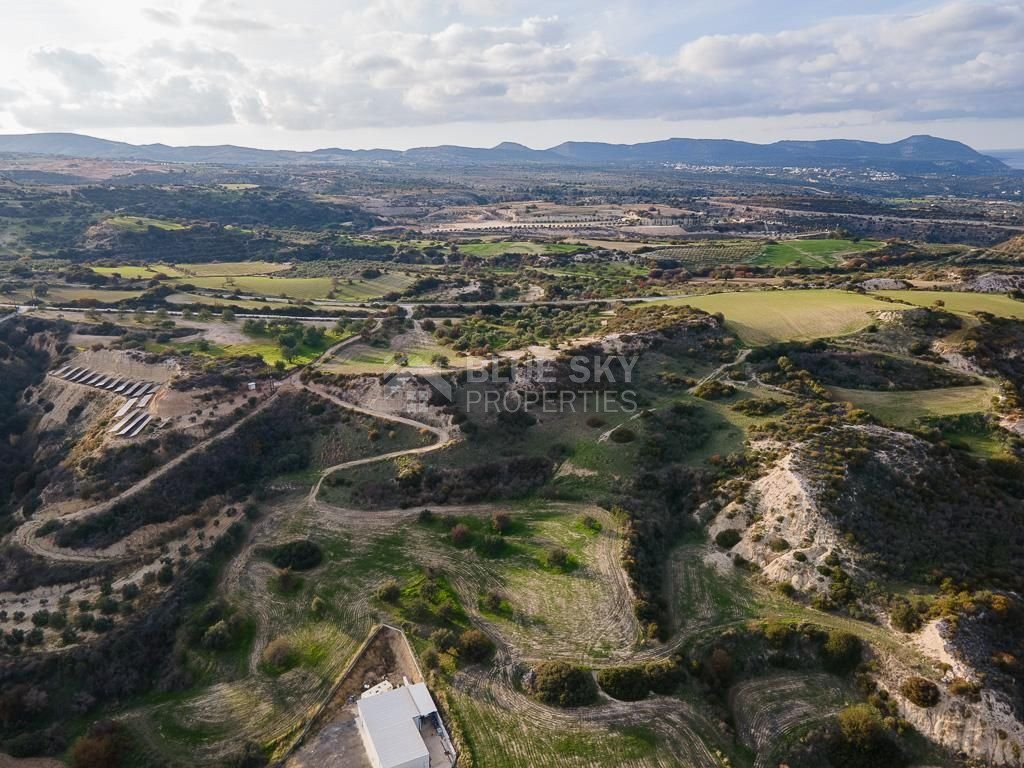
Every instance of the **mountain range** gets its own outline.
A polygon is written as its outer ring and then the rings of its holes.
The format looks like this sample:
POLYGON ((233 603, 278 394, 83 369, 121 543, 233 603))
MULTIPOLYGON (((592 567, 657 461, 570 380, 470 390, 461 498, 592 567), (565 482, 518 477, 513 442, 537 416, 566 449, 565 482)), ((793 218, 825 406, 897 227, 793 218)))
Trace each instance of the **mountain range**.
POLYGON ((311 151, 267 150, 228 145, 175 147, 163 144, 136 145, 72 133, 38 133, 17 135, 0 135, 0 153, 21 153, 132 161, 241 165, 318 164, 357 162, 382 162, 431 165, 482 165, 627 166, 631 167, 673 164, 748 167, 829 167, 870 168, 908 173, 953 173, 979 175, 1010 173, 1010 168, 999 159, 985 155, 960 142, 920 134, 890 144, 852 140, 780 141, 766 145, 733 140, 676 138, 636 144, 614 144, 595 142, 566 142, 541 151, 508 141, 491 148, 473 148, 447 145, 403 150, 355 150, 332 148, 311 151))

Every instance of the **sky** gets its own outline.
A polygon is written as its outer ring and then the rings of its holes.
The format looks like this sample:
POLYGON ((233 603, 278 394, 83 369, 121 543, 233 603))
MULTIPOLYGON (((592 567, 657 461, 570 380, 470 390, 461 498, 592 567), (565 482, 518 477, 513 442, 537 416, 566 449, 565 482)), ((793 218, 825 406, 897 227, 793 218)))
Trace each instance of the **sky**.
POLYGON ((890 142, 920 132, 964 141, 978 148, 1024 147, 1024 0, 860 0, 857 4, 835 0, 649 0, 641 2, 590 0, 160 0, 8 0, 0 27, 0 133, 71 131, 136 143, 233 144, 271 148, 372 147, 404 148, 447 143, 482 146, 513 140, 539 149, 571 139, 630 143, 682 136, 763 141, 848 137, 890 142))

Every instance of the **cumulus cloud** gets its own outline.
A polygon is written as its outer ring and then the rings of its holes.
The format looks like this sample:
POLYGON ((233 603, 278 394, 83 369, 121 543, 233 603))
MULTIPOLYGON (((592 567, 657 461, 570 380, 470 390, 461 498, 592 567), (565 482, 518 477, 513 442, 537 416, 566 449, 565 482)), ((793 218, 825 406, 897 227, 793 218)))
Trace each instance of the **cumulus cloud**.
POLYGON ((169 27, 180 27, 182 24, 182 18, 175 12, 167 9, 149 8, 144 8, 140 11, 146 19, 156 24, 169 27))
POLYGON ((709 35, 679 42, 675 49, 654 53, 622 49, 587 25, 587 16, 562 17, 536 12, 539 2, 464 0, 433 3, 435 26, 406 23, 428 11, 419 0, 377 0, 333 25, 290 26, 243 13, 235 3, 214 0, 184 19, 150 8, 146 16, 167 27, 180 22, 188 36, 146 41, 132 52, 47 49, 32 54, 33 68, 55 77, 64 90, 21 87, 8 106, 16 118, 44 128, 49 119, 86 126, 120 121, 126 125, 202 125, 237 122, 297 129, 337 129, 372 126, 411 126, 458 121, 651 118, 672 120, 863 112, 904 120, 944 117, 1024 117, 1024 1, 952 2, 917 14, 838 19, 770 34, 709 35), (522 10, 517 20, 501 22, 494 16, 522 10))
POLYGON ((32 58, 35 65, 49 72, 70 90, 78 92, 87 92, 104 90, 113 85, 114 76, 103 62, 92 54, 62 48, 41 50, 35 53, 32 58))

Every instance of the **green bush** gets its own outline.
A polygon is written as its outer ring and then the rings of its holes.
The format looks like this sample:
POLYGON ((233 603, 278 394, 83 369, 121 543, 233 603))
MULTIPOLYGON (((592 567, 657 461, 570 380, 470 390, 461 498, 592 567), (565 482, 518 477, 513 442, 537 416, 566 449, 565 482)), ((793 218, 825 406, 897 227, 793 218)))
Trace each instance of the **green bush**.
POLYGON ((937 686, 932 681, 917 676, 906 679, 900 686, 900 693, 917 706, 924 708, 934 707, 941 699, 941 694, 937 686))
POLYGON ((540 701, 551 706, 570 707, 592 704, 597 699, 597 687, 591 674, 588 669, 560 661, 551 661, 539 664, 533 669, 530 684, 531 691, 540 701))
POLYGON ((597 674, 597 681, 601 688, 613 698, 623 701, 637 701, 647 697, 649 690, 649 684, 647 675, 643 666, 633 665, 634 666, 613 667, 600 670, 597 674))
POLYGON ((821 650, 823 665, 828 671, 841 675, 849 674, 860 662, 862 655, 862 643, 858 637, 849 632, 831 629, 821 650))
POLYGON ((470 629, 461 634, 458 642, 460 657, 470 662, 477 663, 485 661, 494 653, 495 648, 494 644, 488 636, 479 630, 475 629, 470 629))
POLYGON ((309 540, 297 540, 280 545, 274 548, 271 553, 271 560, 276 567, 283 569, 289 569, 295 571, 302 571, 314 568, 322 562, 323 552, 317 544, 309 540))
POLYGON ((716 544, 724 549, 730 549, 740 542, 742 536, 740 530, 728 528, 722 530, 716 535, 715 540, 716 544))

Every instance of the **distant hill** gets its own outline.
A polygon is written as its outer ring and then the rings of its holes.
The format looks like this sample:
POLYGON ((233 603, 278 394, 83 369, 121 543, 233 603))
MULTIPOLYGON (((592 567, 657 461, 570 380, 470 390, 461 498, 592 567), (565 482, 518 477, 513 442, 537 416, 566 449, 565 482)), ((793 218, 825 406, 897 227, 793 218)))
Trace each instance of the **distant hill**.
POLYGON ((1013 168, 1020 169, 1024 169, 1024 148, 1020 149, 1011 149, 989 150, 985 153, 1003 162, 1013 168))
POLYGON ((873 168, 914 173, 1002 174, 1011 170, 1001 160, 980 153, 963 143, 929 136, 914 136, 889 144, 850 140, 790 141, 762 144, 728 140, 678 138, 630 145, 589 142, 567 142, 543 151, 506 141, 490 149, 455 146, 422 147, 402 151, 378 149, 371 150, 323 149, 307 152, 256 149, 230 145, 174 147, 162 144, 135 145, 70 133, 43 133, 0 136, 0 153, 24 153, 124 160, 242 165, 309 164, 386 161, 396 163, 453 165, 524 164, 536 165, 637 166, 676 164, 751 167, 780 167, 793 166, 873 168))

